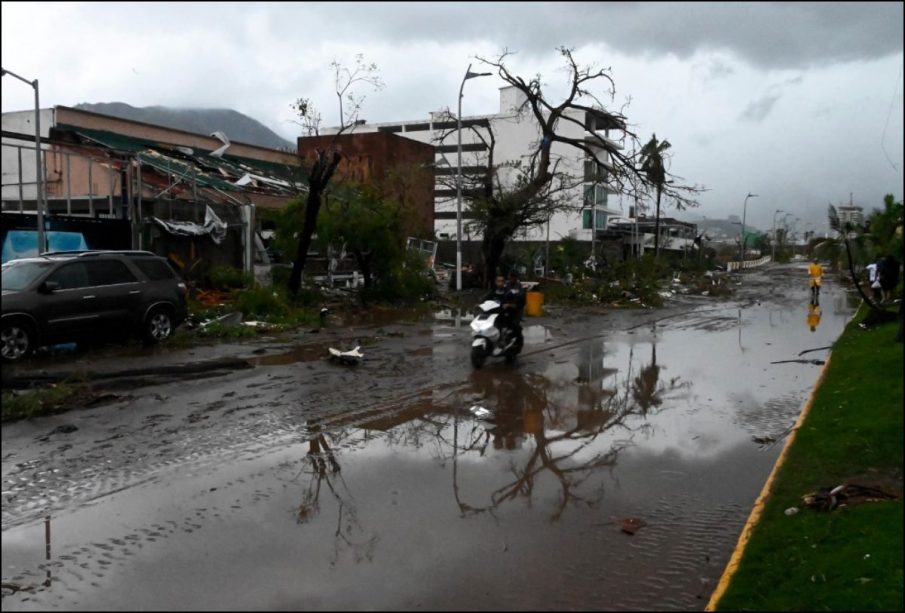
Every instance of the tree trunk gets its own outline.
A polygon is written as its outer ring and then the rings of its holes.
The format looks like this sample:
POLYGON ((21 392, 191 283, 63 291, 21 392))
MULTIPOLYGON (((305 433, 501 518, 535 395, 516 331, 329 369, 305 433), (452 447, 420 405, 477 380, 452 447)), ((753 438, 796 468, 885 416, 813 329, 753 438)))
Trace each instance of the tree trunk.
POLYGON ((661 190, 658 185, 657 192, 656 208, 655 229, 655 260, 659 260, 659 241, 660 237, 659 234, 660 218, 661 190))
POLYGON ((483 284, 485 289, 489 289, 493 287, 495 279, 503 251, 505 247, 505 241, 495 236, 485 236, 482 246, 482 250, 484 259, 484 273, 483 284))
POLYGON ((854 270, 852 257, 851 254, 849 242, 847 239, 843 239, 846 250, 848 265, 851 277, 855 285, 856 289, 868 307, 875 310, 879 310, 879 308, 867 295, 863 290, 854 270))
POLYGON ((289 280, 289 290, 292 295, 297 295, 301 285, 301 278, 313 235, 316 230, 317 217, 322 201, 322 195, 337 167, 342 158, 341 153, 337 150, 332 150, 332 157, 328 160, 324 151, 318 150, 316 154, 316 158, 308 178, 309 192, 305 210, 305 217, 301 231, 297 252, 289 280))

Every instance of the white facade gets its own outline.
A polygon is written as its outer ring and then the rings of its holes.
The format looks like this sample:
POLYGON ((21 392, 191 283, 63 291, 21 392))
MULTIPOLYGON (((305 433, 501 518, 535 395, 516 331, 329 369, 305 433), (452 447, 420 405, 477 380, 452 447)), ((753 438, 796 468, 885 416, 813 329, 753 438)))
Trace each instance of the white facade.
POLYGON ((841 206, 837 208, 837 214, 839 221, 843 224, 849 223, 856 225, 860 225, 864 223, 863 207, 857 206, 841 206))
MULTIPOLYGON (((481 125, 489 125, 495 138, 494 165, 523 160, 527 163, 532 152, 536 151, 540 134, 539 127, 530 110, 518 114, 517 109, 524 100, 524 95, 514 86, 500 88, 500 108, 498 113, 462 118, 462 174, 467 177, 473 168, 488 168, 488 153, 470 125, 486 136, 488 130, 481 125)), ((454 239, 456 235, 456 213, 455 176, 458 170, 456 117, 445 112, 431 113, 428 121, 418 120, 389 123, 365 124, 355 127, 356 132, 387 131, 437 146, 436 159, 437 178, 435 208, 435 235, 442 239, 454 239)), ((573 210, 555 214, 549 222, 549 240, 558 240, 566 236, 587 241, 593 240, 590 225, 592 209, 596 209, 597 229, 605 229, 607 217, 625 214, 608 202, 613 191, 601 181, 593 182, 593 164, 586 165, 587 154, 581 150, 556 141, 551 148, 551 158, 560 160, 558 171, 564 172, 579 181, 588 180, 567 192, 573 210)), ((575 121, 561 120, 557 127, 557 134, 572 139, 590 139, 593 135, 585 130, 586 112, 576 110, 568 113, 575 121)), ((462 197, 463 240, 476 240, 480 238, 468 222, 467 197, 462 197)), ((548 227, 544 224, 530 229, 515 239, 538 241, 547 239, 548 227)), ((610 165, 610 155, 603 148, 588 142, 595 150, 602 168, 597 171, 598 176, 610 165)), ((513 169, 500 169, 500 181, 510 186, 517 174, 513 169)), ((606 139, 613 149, 622 149, 620 142, 611 139, 601 130, 596 133, 606 139)), ((327 129, 321 134, 335 133, 338 129, 327 129)))

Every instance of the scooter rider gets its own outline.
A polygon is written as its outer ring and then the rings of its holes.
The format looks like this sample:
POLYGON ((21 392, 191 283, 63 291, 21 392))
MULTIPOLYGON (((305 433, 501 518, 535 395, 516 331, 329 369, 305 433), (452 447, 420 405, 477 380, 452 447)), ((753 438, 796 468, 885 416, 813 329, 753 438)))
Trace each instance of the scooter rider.
POLYGON ((518 279, 518 271, 512 270, 509 276, 509 281, 502 275, 498 275, 495 280, 495 285, 486 296, 484 300, 493 300, 499 302, 502 308, 500 315, 497 319, 497 326, 501 332, 507 327, 515 334, 515 341, 522 342, 522 332, 520 322, 525 301, 524 291, 518 279))

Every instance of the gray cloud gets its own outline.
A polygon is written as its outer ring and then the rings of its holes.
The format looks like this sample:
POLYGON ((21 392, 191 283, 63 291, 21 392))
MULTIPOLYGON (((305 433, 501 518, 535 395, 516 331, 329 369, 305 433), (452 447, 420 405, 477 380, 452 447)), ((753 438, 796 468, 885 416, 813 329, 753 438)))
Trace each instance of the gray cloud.
POLYGON ((901 51, 903 44, 903 3, 893 2, 699 2, 663 3, 656 2, 552 3, 391 3, 333 3, 313 8, 310 16, 331 27, 363 38, 391 36, 398 40, 460 40, 469 38, 495 42, 500 49, 506 47, 528 53, 549 53, 553 47, 603 43, 621 52, 655 55, 674 55, 682 59, 702 50, 729 50, 758 68, 801 68, 882 57, 901 51))
POLYGON ((742 120, 757 122, 761 122, 767 117, 774 106, 781 96, 778 94, 768 94, 757 100, 750 103, 742 113, 739 118, 742 120))

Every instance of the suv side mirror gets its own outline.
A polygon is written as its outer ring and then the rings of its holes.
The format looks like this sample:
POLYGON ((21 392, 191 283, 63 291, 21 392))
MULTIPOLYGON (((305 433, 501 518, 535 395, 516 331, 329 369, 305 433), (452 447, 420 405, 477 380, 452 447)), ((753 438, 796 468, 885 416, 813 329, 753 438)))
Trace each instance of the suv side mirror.
POLYGON ((49 294, 57 291, 60 287, 59 283, 54 281, 46 281, 39 286, 39 292, 49 294))

